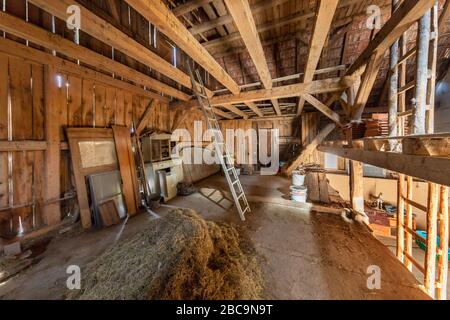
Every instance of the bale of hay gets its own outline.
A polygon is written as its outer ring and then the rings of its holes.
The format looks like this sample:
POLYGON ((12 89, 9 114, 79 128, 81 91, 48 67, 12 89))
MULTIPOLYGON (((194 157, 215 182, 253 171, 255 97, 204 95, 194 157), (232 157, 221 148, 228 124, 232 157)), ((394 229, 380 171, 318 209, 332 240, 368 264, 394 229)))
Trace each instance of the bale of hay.
POLYGON ((104 253, 87 266, 86 270, 82 271, 82 289, 68 293, 68 299, 237 299, 260 299, 262 292, 262 279, 257 256, 251 246, 240 237, 236 229, 229 225, 206 221, 191 210, 182 210, 178 209, 171 212, 164 218, 153 221, 145 229, 124 242, 118 244, 104 253))

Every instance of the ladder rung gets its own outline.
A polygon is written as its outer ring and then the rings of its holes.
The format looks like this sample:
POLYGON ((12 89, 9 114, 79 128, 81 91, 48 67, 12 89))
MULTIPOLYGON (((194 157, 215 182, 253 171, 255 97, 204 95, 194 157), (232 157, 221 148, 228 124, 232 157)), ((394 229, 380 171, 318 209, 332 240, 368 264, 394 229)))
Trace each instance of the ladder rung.
POLYGON ((194 73, 190 69, 190 74, 193 90, 199 101, 209 128, 214 134, 213 136, 218 158, 219 158, 227 179, 228 184, 233 194, 235 205, 239 211, 241 219, 245 220, 244 214, 249 211, 251 211, 241 184, 239 178, 234 170, 233 160, 227 149, 226 143, 221 130, 220 125, 213 108, 210 104, 208 98, 207 93, 199 73, 197 69, 196 73, 197 79, 197 83, 194 78, 194 73), (239 201, 242 197, 245 203, 241 205, 239 201), (234 185, 239 185, 236 191, 234 185), (229 173, 233 171, 233 175, 229 173))

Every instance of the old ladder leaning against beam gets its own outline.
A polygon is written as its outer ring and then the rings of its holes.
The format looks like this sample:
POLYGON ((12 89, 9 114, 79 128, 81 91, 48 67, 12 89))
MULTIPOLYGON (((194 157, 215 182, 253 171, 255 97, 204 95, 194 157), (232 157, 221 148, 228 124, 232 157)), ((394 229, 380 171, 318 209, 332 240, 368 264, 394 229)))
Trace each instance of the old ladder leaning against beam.
POLYGON ((234 166, 234 161, 231 156, 226 145, 219 123, 215 115, 214 110, 211 105, 201 78, 200 74, 197 69, 195 72, 197 77, 197 84, 193 73, 189 66, 189 70, 191 78, 193 91, 196 96, 204 114, 208 129, 212 131, 214 135, 213 138, 217 157, 221 164, 236 206, 242 221, 245 221, 245 215, 247 212, 251 212, 247 199, 234 166))

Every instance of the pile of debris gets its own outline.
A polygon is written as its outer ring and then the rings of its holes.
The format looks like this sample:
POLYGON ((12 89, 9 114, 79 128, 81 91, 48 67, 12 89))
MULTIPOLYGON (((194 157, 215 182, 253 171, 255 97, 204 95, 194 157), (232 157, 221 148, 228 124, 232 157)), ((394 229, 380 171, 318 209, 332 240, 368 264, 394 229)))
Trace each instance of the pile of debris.
POLYGON ((116 245, 88 265, 83 273, 81 290, 70 292, 66 298, 73 299, 227 299, 260 299, 263 291, 262 278, 257 257, 251 245, 242 239, 234 227, 224 224, 220 225, 203 219, 190 209, 177 209, 169 213, 166 217, 152 221, 147 228, 127 240, 116 245))

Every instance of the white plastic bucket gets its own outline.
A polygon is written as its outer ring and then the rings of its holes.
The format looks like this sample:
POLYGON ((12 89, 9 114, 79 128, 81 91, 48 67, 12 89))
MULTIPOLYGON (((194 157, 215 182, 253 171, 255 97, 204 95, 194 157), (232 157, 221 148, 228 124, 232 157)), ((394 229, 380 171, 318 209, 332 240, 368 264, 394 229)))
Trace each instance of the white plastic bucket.
POLYGON ((292 182, 293 186, 303 186, 305 181, 305 175, 304 175, 299 171, 293 171, 292 178, 292 182))
POLYGON ((291 199, 296 202, 306 203, 307 197, 307 188, 303 186, 291 186, 291 199))

